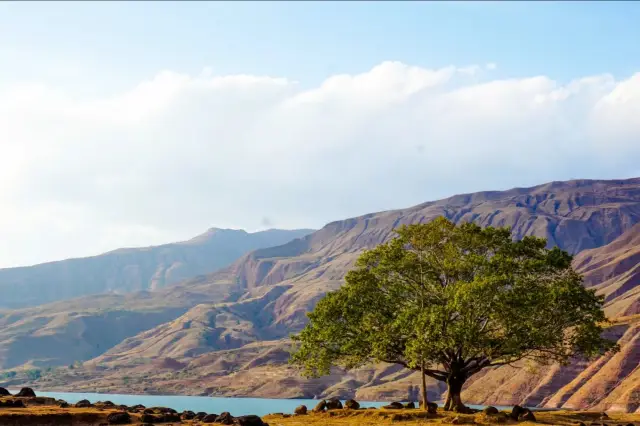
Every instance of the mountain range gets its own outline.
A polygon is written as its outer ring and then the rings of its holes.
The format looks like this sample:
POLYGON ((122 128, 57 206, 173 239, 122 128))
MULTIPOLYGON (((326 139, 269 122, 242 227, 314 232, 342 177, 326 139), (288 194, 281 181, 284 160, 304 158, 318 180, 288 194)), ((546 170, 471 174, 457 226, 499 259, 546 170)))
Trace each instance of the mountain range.
MULTIPOLYGON (((524 403, 548 407, 605 408, 633 411, 640 409, 640 275, 639 268, 640 214, 640 178, 624 180, 579 180, 550 183, 534 187, 460 195, 400 210, 387 211, 329 223, 322 229, 280 245, 251 250, 230 265, 216 271, 167 286, 128 294, 95 295, 9 311, 0 316, 0 366, 6 369, 22 366, 58 366, 85 360, 82 368, 61 368, 43 376, 34 386, 61 390, 278 397, 351 396, 371 400, 416 397, 420 377, 396 366, 380 364, 347 372, 335 369, 330 376, 308 381, 286 364, 289 345, 288 336, 304 327, 306 314, 325 293, 339 287, 346 273, 362 251, 393 238, 395 228, 401 224, 422 223, 443 215, 457 223, 472 221, 482 226, 510 226, 515 239, 529 234, 547 238, 549 243, 575 254, 574 267, 584 275, 584 283, 606 297, 605 311, 614 323, 606 332, 620 343, 621 352, 590 362, 578 360, 569 367, 524 365, 500 367, 480 374, 465 388, 465 398, 471 403, 511 404, 524 403)), ((439 399, 445 389, 441 384, 429 381, 430 398, 439 399)), ((18 375, 10 384, 26 381, 18 375)))
POLYGON ((205 233, 187 241, 143 248, 126 248, 116 250, 96 256, 51 262, 32 266, 0 269, 0 290, 5 295, 0 300, 0 308, 22 308, 86 295, 112 292, 125 293, 143 290, 155 290, 227 266, 244 254, 255 249, 280 245, 314 231, 309 229, 295 230, 283 230, 273 229, 252 233, 241 230, 211 228, 205 233))

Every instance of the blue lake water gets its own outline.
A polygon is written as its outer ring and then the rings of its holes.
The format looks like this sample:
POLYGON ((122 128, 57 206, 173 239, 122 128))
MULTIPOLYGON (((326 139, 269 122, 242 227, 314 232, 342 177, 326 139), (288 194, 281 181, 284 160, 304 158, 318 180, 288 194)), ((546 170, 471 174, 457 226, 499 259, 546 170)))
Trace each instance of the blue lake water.
MULTIPOLYGON (((159 406, 172 408, 178 411, 190 410, 196 412, 219 413, 227 411, 236 416, 252 414, 262 416, 272 413, 292 413, 297 406, 305 404, 311 410, 320 400, 306 399, 278 399, 210 397, 188 396, 135 395, 119 394, 81 393, 51 392, 35 391, 38 396, 45 396, 64 400, 72 404, 84 399, 94 402, 108 400, 118 405, 122 404, 130 406, 140 404, 150 407, 159 406)), ((372 407, 378 407, 388 404, 389 402, 358 401, 363 408, 372 407)), ((475 405, 469 405, 470 408, 481 409, 485 406, 475 405)), ((495 406, 501 410, 509 410, 513 407, 495 406)), ((17 389, 11 389, 12 393, 17 392, 17 389)), ((531 407, 532 411, 536 409, 531 407)))
MULTIPOLYGON (((305 399, 272 399, 250 398, 231 398, 184 396, 135 395, 117 394, 81 393, 49 392, 40 392, 36 390, 36 395, 51 397, 64 400, 70 403, 75 403, 81 400, 86 399, 92 402, 109 400, 116 404, 122 404, 130 406, 140 404, 150 407, 159 406, 172 408, 180 412, 186 410, 219 414, 225 410, 236 416, 252 414, 262 416, 272 413, 292 413, 297 406, 303 404, 311 409, 317 404, 319 400, 305 399)), ((386 404, 389 402, 367 402, 359 401, 362 407, 378 407, 386 404)))

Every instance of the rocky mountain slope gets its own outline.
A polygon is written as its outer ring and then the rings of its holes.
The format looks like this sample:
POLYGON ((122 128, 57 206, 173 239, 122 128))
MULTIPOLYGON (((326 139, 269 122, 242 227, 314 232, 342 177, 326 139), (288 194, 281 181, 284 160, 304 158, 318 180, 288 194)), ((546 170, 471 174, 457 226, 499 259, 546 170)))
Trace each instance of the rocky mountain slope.
MULTIPOLYGON (((556 182, 531 188, 461 195, 407 209, 378 213, 331 223, 314 233, 280 246, 257 250, 244 256, 232 265, 215 273, 153 292, 139 293, 126 298, 124 309, 132 315, 151 307, 174 319, 157 323, 145 330, 133 330, 117 345, 104 349, 80 371, 60 371, 43 379, 38 385, 61 389, 92 389, 104 391, 172 392, 203 394, 286 397, 324 395, 354 395, 362 399, 400 398, 417 392, 418 378, 413 374, 387 366, 375 366, 347 373, 336 370, 333 375, 313 381, 305 381, 284 364, 288 356, 284 337, 303 326, 306 313, 324 293, 341 285, 344 275, 362 250, 376 245, 392 237, 394 228, 401 224, 424 222, 443 214, 456 222, 473 221, 481 225, 511 226, 515 237, 538 235, 573 253, 577 253, 576 266, 587 276, 587 285, 601 286, 604 276, 613 283, 598 289, 608 296, 607 311, 615 317, 632 314, 638 306, 626 296, 634 295, 635 281, 627 279, 638 262, 626 260, 634 247, 640 219, 640 179, 613 181, 584 181, 556 182)), ((500 403, 515 398, 532 403, 554 404, 547 399, 576 378, 590 366, 578 364, 560 374, 552 367, 511 371, 506 367, 489 372, 470 383, 466 392, 470 401, 500 403), (500 383, 500 387, 482 385, 482 380, 500 383)), ((94 296, 64 307, 52 305, 23 311, 24 318, 39 318, 45 313, 55 318, 63 310, 83 309, 90 318, 116 305, 116 301, 103 296, 94 296), (86 310, 87 304, 99 308, 93 313, 86 310)), ((613 328, 611 333, 624 347, 631 342, 621 359, 633 363, 635 322, 630 320, 613 328)), ((589 401, 580 400, 579 404, 586 406, 603 403, 605 392, 596 388, 589 401)), ((20 325, 14 336, 18 341, 34 329, 20 325)), ((430 382, 432 397, 439 397, 443 389, 439 383, 430 382)), ((1 347, 16 345, 5 340, 1 347)), ((23 357, 34 356, 23 349, 23 357)), ((84 333, 94 333, 90 325, 84 333)))
MULTIPOLYGON (((294 286, 277 285, 263 287, 266 291, 260 296, 245 299, 241 302, 212 305, 198 305, 174 321, 164 324, 126 340, 103 355, 87 363, 86 368, 92 370, 89 381, 83 376, 60 376, 71 384, 62 385, 60 378, 49 378, 49 386, 95 389, 110 392, 121 392, 125 390, 205 394, 295 397, 331 396, 354 397, 361 399, 392 399, 416 397, 420 377, 395 366, 377 365, 349 372, 335 370, 333 375, 314 380, 305 380, 293 369, 286 365, 289 347, 286 339, 271 340, 285 335, 286 328, 258 327, 268 322, 278 310, 274 303, 294 286), (126 385, 122 381, 123 375, 129 378, 126 385), (258 311, 259 321, 253 318, 258 311)), ((619 303, 629 306, 638 305, 633 289, 609 300, 606 308, 617 319, 607 333, 621 345, 621 352, 615 355, 607 355, 591 363, 577 360, 569 367, 525 365, 514 368, 508 366, 485 372, 475 377, 465 391, 465 399, 480 404, 510 404, 523 403, 551 408, 590 408, 635 411, 639 409, 640 366, 640 315, 620 317, 619 303)), ((587 282, 593 278, 593 274, 606 265, 619 276, 627 278, 639 263, 625 260, 638 250, 637 239, 640 235, 640 225, 636 225, 607 246, 585 252, 574 260, 576 268, 586 274, 587 282)), ((440 383, 430 380, 429 387, 432 399, 441 398, 444 388, 440 383)), ((640 286, 636 280, 634 289, 640 286)), ((598 291, 607 291, 605 286, 598 291)))
POLYGON ((46 263, 32 266, 0 269, 0 290, 4 295, 0 300, 0 308, 17 308, 30 306, 87 295, 111 292, 122 293, 143 290, 155 290, 200 275, 212 272, 228 265, 244 254, 255 249, 279 245, 313 232, 310 230, 279 230, 275 229, 253 233, 237 230, 211 228, 205 233, 188 241, 151 247, 120 249, 97 256, 46 263))
POLYGON ((598 293, 603 294, 606 299, 606 311, 610 317, 616 317, 640 314, 640 223, 613 242, 601 248, 582 251, 575 257, 574 268, 583 275, 585 285, 596 289, 598 293))

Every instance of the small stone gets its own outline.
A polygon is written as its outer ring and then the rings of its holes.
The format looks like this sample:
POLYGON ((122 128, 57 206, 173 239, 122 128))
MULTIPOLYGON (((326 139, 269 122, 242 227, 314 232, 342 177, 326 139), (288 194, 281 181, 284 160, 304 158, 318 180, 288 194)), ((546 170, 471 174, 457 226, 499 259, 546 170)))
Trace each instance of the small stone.
POLYGON ((330 398, 326 403, 326 409, 328 410, 343 409, 343 406, 340 400, 336 398, 330 398))
POLYGON ((107 420, 109 424, 114 424, 118 425, 127 424, 131 423, 131 416, 126 412, 115 412, 117 413, 112 413, 108 415, 107 420))
POLYGON ((526 410, 522 413, 520 415, 518 419, 518 420, 523 421, 537 422, 536 421, 536 419, 533 413, 533 412, 528 409, 524 409, 526 410))
POLYGON ((518 420, 520 415, 524 412, 524 408, 518 405, 515 405, 512 410, 510 416, 513 420, 518 420))
POLYGON ((27 387, 24 387, 14 396, 19 397, 36 397, 36 395, 32 388, 27 387))
POLYGON ((90 401, 85 399, 77 402, 75 405, 76 408, 88 408, 92 407, 92 405, 90 401))
POLYGON ((499 410, 496 408, 492 406, 487 406, 483 411, 484 414, 489 415, 495 415, 499 413, 499 410))
MULTIPOLYGON (((203 423, 214 423, 218 417, 216 414, 209 414, 200 419, 203 423)), ((199 416, 197 414, 196 418, 197 420, 199 416)))
POLYGON ((226 425, 230 425, 234 423, 234 419, 232 415, 228 412, 224 412, 220 414, 215 421, 217 423, 225 424, 226 425))
POLYGON ((404 407, 402 403, 398 402, 393 402, 381 408, 388 409, 403 409, 404 407))
POLYGON ((319 401, 315 407, 314 406, 313 412, 324 412, 327 407, 327 402, 326 400, 322 400, 320 401, 319 401))
POLYGON ((344 408, 357 410, 360 408, 360 404, 356 401, 354 399, 350 399, 346 401, 345 400, 344 408))

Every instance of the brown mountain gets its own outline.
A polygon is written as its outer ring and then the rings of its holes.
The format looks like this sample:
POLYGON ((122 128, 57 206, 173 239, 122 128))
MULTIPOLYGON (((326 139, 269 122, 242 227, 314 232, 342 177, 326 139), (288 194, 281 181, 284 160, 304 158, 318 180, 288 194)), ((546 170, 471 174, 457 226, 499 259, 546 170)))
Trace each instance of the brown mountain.
POLYGON ((606 311, 610 317, 616 317, 640 314, 640 223, 611 243, 603 247, 584 251, 575 256, 574 266, 584 277, 584 282, 586 286, 594 288, 606 297, 606 311))
MULTIPOLYGON (((405 397, 415 391, 418 377, 388 366, 375 366, 348 373, 337 371, 332 376, 314 381, 304 381, 286 366, 286 342, 280 339, 303 326, 306 313, 324 293, 341 285, 344 275, 362 250, 392 238, 394 228, 401 224, 425 222, 443 214, 456 222, 473 221, 483 226, 511 226, 515 237, 538 235, 573 253, 616 244, 625 232, 636 233, 634 226, 640 222, 640 179, 612 181, 581 181, 556 182, 531 188, 461 195, 407 209, 378 213, 331 223, 314 233, 280 246, 257 250, 244 256, 229 267, 210 275, 146 295, 151 305, 166 313, 169 306, 183 310, 171 321, 134 333, 87 364, 82 372, 59 372, 39 383, 51 388, 114 391, 127 389, 142 392, 170 392, 256 396, 356 395, 364 399, 405 397), (128 378, 126 385, 120 380, 125 374, 128 378)), ((500 401, 508 392, 489 393, 473 382, 467 391, 473 402, 500 401)), ((548 371, 548 382, 540 381, 539 396, 551 395, 572 380, 568 375, 564 382, 548 371)), ((134 295, 126 300, 132 312, 139 312, 143 296, 134 295)), ((636 325, 628 323, 610 331, 620 339, 636 325)), ((113 303, 101 297, 92 297, 90 302, 106 309, 113 303)), ((495 370, 487 374, 510 380, 514 374, 495 370)), ((542 374, 540 369, 521 383, 530 386, 542 374)), ((440 395, 443 389, 436 383, 430 383, 432 396, 440 395)), ((56 307, 47 306, 48 315, 55 315, 56 307)), ((579 263, 579 267, 589 270, 589 261, 579 263)), ((35 313, 33 309, 22 314, 31 319, 35 313)), ((24 351, 25 360, 34 355, 24 351)), ((594 259, 599 251, 593 250, 594 259)))
POLYGON ((151 247, 120 249, 97 256, 45 263, 32 266, 0 269, 0 290, 4 296, 0 300, 0 308, 17 308, 30 306, 87 295, 111 292, 120 293, 161 288, 196 276, 212 272, 230 264, 244 254, 255 249, 279 245, 313 232, 312 230, 279 230, 275 229, 253 233, 237 230, 212 228, 205 233, 187 241, 151 247))

